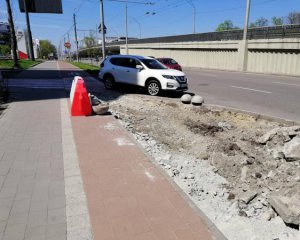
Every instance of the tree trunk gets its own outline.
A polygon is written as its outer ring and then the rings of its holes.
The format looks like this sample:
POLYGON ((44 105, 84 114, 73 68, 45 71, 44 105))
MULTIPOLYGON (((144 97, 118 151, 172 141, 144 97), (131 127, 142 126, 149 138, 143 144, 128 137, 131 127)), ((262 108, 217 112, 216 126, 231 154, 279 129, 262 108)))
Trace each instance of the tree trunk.
POLYGON ((10 2, 10 0, 6 0, 7 9, 9 25, 10 25, 11 37, 11 44, 13 59, 14 63, 14 67, 19 67, 17 52, 17 43, 15 31, 13 19, 11 7, 10 2))

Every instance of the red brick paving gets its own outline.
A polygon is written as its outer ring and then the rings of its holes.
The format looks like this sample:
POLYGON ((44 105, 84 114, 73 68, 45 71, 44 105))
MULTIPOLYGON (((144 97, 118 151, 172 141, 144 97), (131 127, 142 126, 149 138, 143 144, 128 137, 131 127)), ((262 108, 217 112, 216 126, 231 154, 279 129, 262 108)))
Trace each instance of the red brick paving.
POLYGON ((194 211, 162 174, 137 145, 118 146, 115 138, 123 138, 133 143, 126 133, 112 116, 95 116, 91 117, 72 117, 73 130, 80 164, 82 176, 87 197, 90 216, 95 240, 208 240, 213 238, 206 226, 194 211), (108 123, 116 125, 118 129, 110 130, 103 128, 108 123))

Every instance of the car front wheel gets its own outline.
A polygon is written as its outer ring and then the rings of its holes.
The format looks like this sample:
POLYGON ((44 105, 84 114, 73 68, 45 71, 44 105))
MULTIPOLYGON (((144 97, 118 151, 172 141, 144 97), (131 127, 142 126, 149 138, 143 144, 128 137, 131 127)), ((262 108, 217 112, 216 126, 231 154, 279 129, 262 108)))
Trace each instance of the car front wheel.
POLYGON ((115 82, 113 77, 111 76, 105 76, 104 80, 104 84, 106 89, 110 90, 114 89, 115 85, 115 82))
POLYGON ((152 80, 148 82, 146 88, 148 94, 152 96, 156 96, 160 94, 161 90, 161 88, 160 83, 156 80, 152 80))

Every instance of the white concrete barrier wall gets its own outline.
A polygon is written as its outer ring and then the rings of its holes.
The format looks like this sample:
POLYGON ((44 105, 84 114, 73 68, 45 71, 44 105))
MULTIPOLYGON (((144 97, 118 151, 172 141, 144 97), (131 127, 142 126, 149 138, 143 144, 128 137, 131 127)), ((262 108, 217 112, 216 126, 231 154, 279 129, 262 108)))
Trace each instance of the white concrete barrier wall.
MULTIPOLYGON (((240 54, 239 50, 241 45, 241 41, 215 41, 213 42, 197 42, 175 43, 131 44, 129 44, 129 54, 138 55, 160 57, 170 57, 175 59, 184 67, 191 67, 226 70, 240 70, 241 62, 240 54)), ((271 39, 249 40, 248 43, 248 60, 247 71, 252 72, 300 76, 300 39, 296 38, 290 39, 271 39)), ((125 46, 120 46, 120 53, 125 55, 125 46)))
POLYGON ((295 75, 300 76, 300 53, 294 52, 289 52, 267 51, 251 50, 248 54, 248 71, 252 72, 267 73, 275 74, 290 75, 295 75))
MULTIPOLYGON (((130 54, 137 55, 149 56, 153 56, 157 58, 162 57, 170 57, 176 60, 184 67, 190 67, 209 68, 214 69, 233 70, 237 70, 238 54, 237 49, 236 51, 230 50, 219 50, 215 51, 211 50, 179 50, 157 49, 130 49, 130 54)), ((125 54, 125 50, 121 49, 121 54, 125 54)))

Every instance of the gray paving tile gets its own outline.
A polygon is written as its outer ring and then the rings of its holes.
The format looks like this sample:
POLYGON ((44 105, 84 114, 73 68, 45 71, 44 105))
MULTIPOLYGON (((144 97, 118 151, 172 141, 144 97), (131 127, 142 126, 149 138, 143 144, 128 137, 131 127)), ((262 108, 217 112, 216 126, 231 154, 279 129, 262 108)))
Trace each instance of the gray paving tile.
POLYGON ((42 226, 27 227, 26 230, 25 235, 25 239, 31 239, 39 237, 39 239, 45 238, 46 236, 46 225, 40 225, 42 226))
POLYGON ((48 225, 62 223, 66 223, 66 209, 64 208, 59 208, 61 209, 56 209, 48 210, 48 225))
POLYGON ((59 224, 55 224, 49 225, 47 226, 46 235, 47 239, 55 239, 55 237, 58 237, 63 236, 67 234, 67 228, 66 223, 61 223, 59 224))
POLYGON ((22 224, 22 223, 24 224, 25 223, 26 225, 28 217, 28 212, 20 214, 18 214, 12 215, 14 214, 10 214, 8 220, 8 224, 12 224, 10 225, 17 224, 22 224))
POLYGON ((58 235, 54 237, 48 237, 47 240, 67 240, 67 237, 65 233, 64 235, 62 235, 58 236, 58 235))
POLYGON ((42 201, 39 200, 35 201, 33 200, 31 201, 30 212, 39 211, 47 211, 49 202, 48 199, 46 199, 42 201))
POLYGON ((11 197, 7 198, 0 198, 0 207, 7 207, 11 208, 12 204, 13 206, 14 197, 11 197))
POLYGON ((13 187, 9 187, 3 186, 0 191, 0 199, 3 198, 7 198, 14 197, 16 193, 17 189, 17 186, 13 187))
POLYGON ((18 200, 29 199, 27 198, 31 199, 32 195, 32 191, 26 191, 20 190, 19 192, 18 190, 15 196, 15 200, 18 201, 18 200))
POLYGON ((26 224, 18 224, 10 225, 8 224, 5 231, 3 240, 23 240, 25 235, 26 224))
POLYGON ((0 206, 0 221, 6 221, 8 219, 10 212, 11 208, 10 207, 0 206))
POLYGON ((5 177, 6 176, 0 176, 0 189, 1 189, 4 183, 5 177))
POLYGON ((47 223, 47 210, 44 210, 40 211, 30 211, 27 223, 27 227, 32 227, 46 225, 47 223))
POLYGON ((49 197, 48 196, 48 189, 43 189, 43 191, 39 192, 41 191, 37 191, 33 192, 32 197, 32 202, 48 202, 49 197))
POLYGON ((15 215, 19 214, 28 213, 30 208, 30 204, 31 200, 29 199, 24 199, 22 200, 14 201, 10 214, 15 215))
POLYGON ((65 196, 57 196, 59 197, 55 197, 49 200, 48 207, 49 210, 61 208, 65 208, 66 206, 66 200, 65 196))
POLYGON ((60 183, 53 184, 49 186, 49 197, 52 199, 58 197, 66 196, 65 195, 65 190, 64 181, 62 180, 60 181, 58 182, 60 183))
POLYGON ((46 236, 37 236, 33 237, 28 237, 23 240, 46 240, 46 236))
MULTIPOLYGON (((0 233, 4 232, 5 228, 7 224, 7 221, 0 221, 0 233)), ((1 238, 0 237, 0 239, 1 239, 1 238)))
POLYGON ((0 176, 6 176, 8 173, 12 163, 7 161, 1 161, 0 164, 0 176))

